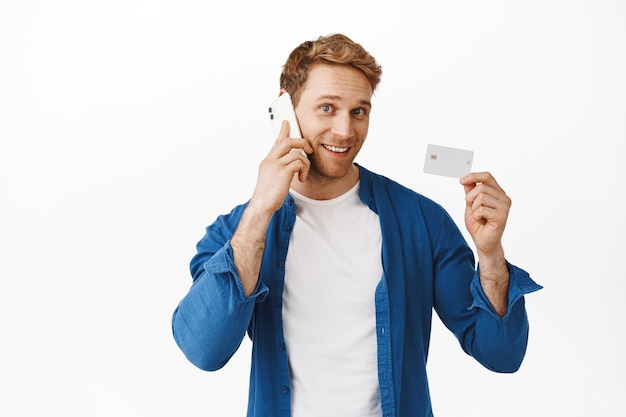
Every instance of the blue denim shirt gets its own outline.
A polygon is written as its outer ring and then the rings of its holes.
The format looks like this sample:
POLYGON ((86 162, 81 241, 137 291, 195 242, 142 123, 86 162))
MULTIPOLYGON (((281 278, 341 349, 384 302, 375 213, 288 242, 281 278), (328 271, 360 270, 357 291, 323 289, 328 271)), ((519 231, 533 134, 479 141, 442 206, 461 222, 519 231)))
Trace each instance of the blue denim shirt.
MULTIPOLYGON (((541 288, 526 272, 510 264, 509 306, 505 318, 498 317, 481 288, 473 254, 456 225, 442 207, 408 188, 360 167, 360 199, 379 216, 383 238, 382 251, 383 274, 375 294, 378 352, 378 372, 383 416, 432 416, 426 369, 433 309, 456 336, 463 350, 487 368, 497 372, 515 372, 521 364, 527 347, 528 324, 523 295, 541 288)), ((246 298, 234 264, 230 241, 246 205, 237 206, 230 214, 218 217, 197 245, 197 253, 190 265, 193 284, 174 312, 172 322, 174 339, 191 363, 204 370, 217 370, 224 366, 239 347, 247 332, 253 342, 248 411, 248 417, 290 417, 290 376, 282 322, 282 296, 286 259, 291 232, 296 218, 294 200, 289 195, 269 225, 258 285, 253 294, 246 298)))

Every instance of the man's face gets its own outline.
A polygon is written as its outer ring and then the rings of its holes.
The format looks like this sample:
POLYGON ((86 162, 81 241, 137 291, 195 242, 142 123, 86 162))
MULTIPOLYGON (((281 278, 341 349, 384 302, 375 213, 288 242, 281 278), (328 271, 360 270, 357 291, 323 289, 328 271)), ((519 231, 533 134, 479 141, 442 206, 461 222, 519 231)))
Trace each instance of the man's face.
POLYGON ((335 179, 342 179, 355 170, 353 162, 367 136, 371 106, 372 88, 367 78, 358 70, 348 66, 338 65, 317 64, 310 70, 307 80, 302 89, 299 101, 295 109, 303 137, 308 140, 313 148, 313 153, 309 155, 311 166, 308 180, 319 181, 326 183, 335 179))

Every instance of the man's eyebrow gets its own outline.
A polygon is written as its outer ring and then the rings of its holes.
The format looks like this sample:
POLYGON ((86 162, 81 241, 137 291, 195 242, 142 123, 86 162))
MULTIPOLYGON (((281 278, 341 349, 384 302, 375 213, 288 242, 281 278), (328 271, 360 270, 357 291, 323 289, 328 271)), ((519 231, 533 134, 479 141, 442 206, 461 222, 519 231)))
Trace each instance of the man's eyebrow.
MULTIPOLYGON (((317 100, 329 100, 334 101, 341 100, 341 97, 336 95, 322 95, 317 98, 317 100)), ((364 106, 372 107, 371 101, 369 100, 362 100, 361 99, 360 104, 364 106)))

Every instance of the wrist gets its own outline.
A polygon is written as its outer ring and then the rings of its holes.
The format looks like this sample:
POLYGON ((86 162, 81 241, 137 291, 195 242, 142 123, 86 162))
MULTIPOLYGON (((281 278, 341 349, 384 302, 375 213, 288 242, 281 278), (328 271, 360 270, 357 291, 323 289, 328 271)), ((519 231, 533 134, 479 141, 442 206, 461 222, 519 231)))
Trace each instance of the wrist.
POLYGON ((501 245, 497 247, 489 252, 478 249, 477 248, 478 260, 480 267, 481 277, 483 274, 487 277, 497 276, 506 272, 508 276, 508 267, 503 249, 501 245))
POLYGON ((258 229, 264 232, 269 224, 276 210, 271 207, 266 207, 263 203, 253 198, 249 202, 242 215, 240 222, 240 227, 244 226, 248 228, 258 229))

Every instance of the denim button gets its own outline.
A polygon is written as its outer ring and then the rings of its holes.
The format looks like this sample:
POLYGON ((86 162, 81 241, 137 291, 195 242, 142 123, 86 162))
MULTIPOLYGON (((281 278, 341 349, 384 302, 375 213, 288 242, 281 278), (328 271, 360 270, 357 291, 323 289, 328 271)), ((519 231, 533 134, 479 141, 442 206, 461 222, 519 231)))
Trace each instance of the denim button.
POLYGON ((283 386, 282 388, 282 392, 283 394, 287 394, 289 392, 289 388, 287 386, 283 386))

